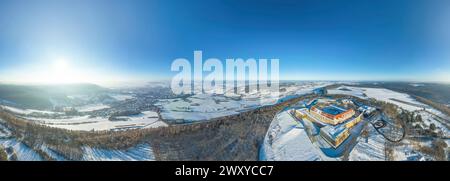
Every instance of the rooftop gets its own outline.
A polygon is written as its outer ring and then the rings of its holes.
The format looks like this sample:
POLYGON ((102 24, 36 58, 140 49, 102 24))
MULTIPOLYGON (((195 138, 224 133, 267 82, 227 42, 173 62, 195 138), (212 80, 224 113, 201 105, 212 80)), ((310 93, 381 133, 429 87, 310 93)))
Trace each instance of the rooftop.
POLYGON ((341 114, 342 113, 346 111, 344 108, 340 108, 340 107, 333 105, 329 105, 331 106, 328 106, 321 108, 322 111, 328 114, 335 115, 341 114))
POLYGON ((336 137, 340 135, 342 133, 347 129, 344 125, 340 124, 342 125, 335 126, 331 126, 331 125, 323 127, 324 128, 321 128, 324 132, 328 134, 332 139, 336 139, 336 137))

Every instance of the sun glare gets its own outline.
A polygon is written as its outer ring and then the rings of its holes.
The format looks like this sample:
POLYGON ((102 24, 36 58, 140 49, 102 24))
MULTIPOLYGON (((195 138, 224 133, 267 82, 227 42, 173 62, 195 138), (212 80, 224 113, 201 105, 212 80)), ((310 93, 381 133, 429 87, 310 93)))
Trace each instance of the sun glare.
POLYGON ((63 72, 67 70, 68 70, 69 66, 69 65, 66 59, 59 59, 55 61, 54 61, 52 66, 53 70, 54 71, 58 71, 59 73, 59 71, 63 72))
POLYGON ((59 84, 76 83, 83 82, 86 80, 81 72, 80 72, 72 65, 70 63, 67 59, 63 58, 58 58, 60 59, 55 60, 50 67, 50 71, 47 73, 49 73, 46 77, 44 81, 48 83, 59 84))
POLYGON ((69 84, 86 83, 103 84, 107 84, 113 82, 123 80, 116 77, 94 66, 88 66, 84 65, 76 64, 74 60, 66 58, 58 58, 56 59, 50 59, 47 61, 43 61, 38 64, 33 64, 28 67, 24 68, 22 72, 14 73, 9 74, 9 78, 5 82, 30 84, 69 84))

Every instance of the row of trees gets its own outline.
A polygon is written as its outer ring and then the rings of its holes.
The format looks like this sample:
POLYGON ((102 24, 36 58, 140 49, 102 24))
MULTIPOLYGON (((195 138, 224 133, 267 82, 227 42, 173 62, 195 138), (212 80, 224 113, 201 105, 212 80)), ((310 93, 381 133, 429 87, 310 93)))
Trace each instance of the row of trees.
POLYGON ((422 97, 416 96, 414 96, 417 101, 418 99, 418 101, 431 106, 436 109, 446 114, 446 115, 450 115, 450 108, 447 106, 430 100, 422 97))

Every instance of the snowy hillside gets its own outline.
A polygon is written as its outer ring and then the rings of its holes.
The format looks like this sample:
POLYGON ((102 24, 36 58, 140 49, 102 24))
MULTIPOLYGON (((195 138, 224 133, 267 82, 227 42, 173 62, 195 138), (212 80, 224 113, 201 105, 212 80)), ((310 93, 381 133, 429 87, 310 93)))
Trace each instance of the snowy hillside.
POLYGON ((287 111, 283 111, 276 116, 272 122, 269 128, 266 136, 264 140, 263 149, 261 157, 264 160, 274 161, 289 160, 307 160, 309 161, 322 160, 320 151, 312 144, 307 135, 304 129, 287 111))
POLYGON ((149 144, 141 144, 127 150, 109 150, 101 149, 86 147, 83 148, 84 153, 83 158, 83 160, 88 161, 151 161, 155 160, 155 159, 152 148, 149 144))
POLYGON ((366 138, 360 137, 359 136, 357 145, 355 146, 349 156, 349 160, 352 161, 381 161, 385 160, 385 141, 386 141, 382 135, 376 133, 376 131, 372 126, 368 126, 369 132, 369 136, 366 138))
POLYGON ((8 155, 8 159, 10 160, 25 161, 42 161, 43 159, 39 154, 35 152, 35 151, 24 144, 14 139, 0 139, 0 146, 4 147, 8 155), (16 157, 17 158, 12 158, 12 157, 16 157))

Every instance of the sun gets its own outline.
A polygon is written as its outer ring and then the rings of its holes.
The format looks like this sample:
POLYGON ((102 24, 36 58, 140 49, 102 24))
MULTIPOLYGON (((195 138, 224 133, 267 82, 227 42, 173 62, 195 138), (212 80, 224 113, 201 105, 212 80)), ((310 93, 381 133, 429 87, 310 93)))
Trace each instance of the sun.
POLYGON ((77 71, 73 65, 71 65, 69 60, 64 58, 59 58, 52 62, 50 66, 50 70, 48 80, 48 82, 56 84, 64 84, 77 83, 81 82, 85 80, 83 74, 82 74, 78 71, 77 71))
POLYGON ((11 74, 9 78, 10 82, 50 85, 60 85, 89 83, 100 84, 114 81, 117 79, 111 79, 111 74, 106 74, 94 66, 87 66, 83 63, 77 62, 73 59, 65 58, 50 58, 33 65, 29 65, 29 67, 25 67, 21 73, 11 74))
POLYGON ((56 72, 64 72, 68 70, 69 68, 69 64, 67 60, 63 58, 61 58, 56 60, 55 60, 52 65, 52 70, 56 72))

